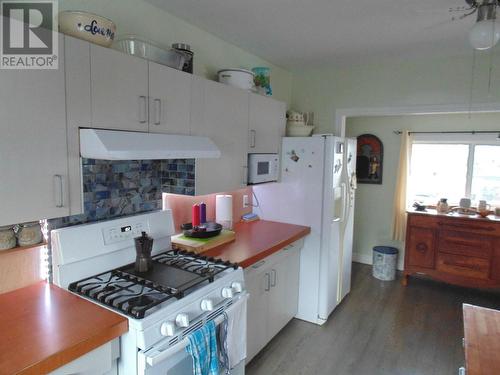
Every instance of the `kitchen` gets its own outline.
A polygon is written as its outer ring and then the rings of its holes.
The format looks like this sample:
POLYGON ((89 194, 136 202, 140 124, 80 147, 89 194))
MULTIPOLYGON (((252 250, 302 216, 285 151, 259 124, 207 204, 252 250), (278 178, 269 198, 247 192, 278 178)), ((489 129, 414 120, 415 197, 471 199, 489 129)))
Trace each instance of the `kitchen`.
MULTIPOLYGON (((42 230, 49 246, 37 244, 0 252, 2 305, 36 312, 35 318, 74 334, 73 340, 50 331, 48 324, 40 326, 8 309, 2 320, 7 322, 10 352, 0 360, 4 369, 13 361, 27 373, 71 372, 166 373, 185 373, 190 364, 183 335, 177 336, 184 328, 198 327, 197 315, 208 317, 221 297, 209 297, 213 293, 227 296, 222 304, 230 321, 237 307, 245 305, 248 322, 246 345, 247 373, 319 373, 342 362, 333 362, 318 368, 297 354, 296 369, 284 365, 280 347, 291 338, 302 342, 301 334, 319 338, 308 345, 312 348, 325 342, 324 334, 341 322, 352 324, 341 315, 362 285, 368 284, 366 297, 391 284, 394 295, 412 296, 416 285, 438 290, 444 295, 485 306, 499 309, 495 293, 460 292, 410 275, 407 292, 398 282, 379 283, 375 278, 361 279, 368 269, 358 263, 371 263, 372 246, 391 245, 401 250, 398 269, 403 269, 404 245, 387 235, 398 167, 399 137, 391 131, 490 131, 495 138, 499 130, 495 120, 498 98, 494 88, 488 92, 488 55, 476 55, 475 84, 470 87, 471 54, 460 56, 430 53, 428 59, 406 55, 406 60, 378 61, 306 67, 290 56, 292 37, 270 41, 276 56, 244 43, 241 35, 253 27, 237 17, 238 13, 224 13, 235 32, 217 30, 211 10, 178 1, 66 1, 58 1, 59 11, 83 10, 112 19, 116 25, 116 41, 129 46, 147 39, 168 47, 177 42, 188 43, 193 54, 193 75, 120 51, 64 34, 57 35, 59 69, 47 70, 2 70, 1 112, 5 131, 1 143, 3 176, 1 226, 44 220, 42 230), (122 303, 125 311, 97 306, 73 283, 127 265, 136 259, 134 240, 143 230, 153 238, 153 261, 171 266, 161 251, 170 248, 184 223, 196 222, 191 210, 204 201, 207 221, 222 222, 237 233, 234 241, 205 252, 206 259, 194 257, 189 261, 226 262, 213 281, 194 287, 176 302, 165 294, 161 307, 140 318, 129 314, 141 310, 122 303), (353 138, 368 132, 378 134, 386 147, 383 185, 358 184, 344 172, 350 143, 331 136, 317 136, 332 133, 353 138), (218 70, 229 68, 271 67, 272 92, 253 93, 218 83, 218 70), (250 185, 252 165, 270 170, 270 180, 276 179, 271 170, 277 158, 279 163, 278 184, 250 185), (465 112, 459 126, 456 117, 442 128, 408 122, 435 112, 436 117, 465 112), (353 250, 353 277, 351 286, 349 250, 344 257, 323 258, 318 249, 329 233, 332 248, 353 250), (342 174, 332 192, 323 194, 321 180, 326 175, 315 168, 332 165, 342 174), (293 123, 303 130, 304 124, 315 124, 314 135, 297 144, 301 138, 281 140, 293 123), (340 234, 348 217, 354 230, 353 245, 343 244, 340 234), (193 314, 178 311, 183 298, 186 306, 195 299, 200 311, 193 314), (38 350, 21 352, 29 332, 37 332, 31 343, 39 345, 38 350), (38 309, 52 299, 68 310, 38 309), (220 213, 216 195, 233 197, 220 213), (316 212, 329 204, 335 208, 324 219, 316 212), (179 338, 176 353, 165 349, 174 343, 162 337, 179 338), (333 160, 324 162, 319 150, 332 150, 333 160), (275 155, 253 163, 249 154, 275 155), (381 131, 382 124, 397 115, 402 118, 381 131), (76 325, 68 316, 80 310, 81 314, 76 325), (356 205, 343 205, 351 195, 356 195, 356 205), (52 284, 35 284, 48 274, 52 284), (331 228, 322 228, 321 221, 332 221, 331 228), (483 119, 480 112, 490 112, 491 119, 483 119), (143 37, 123 39, 128 33, 143 37), (167 223, 156 231, 158 222, 167 223)), ((456 36, 465 39, 474 15, 456 28, 456 36)), ((455 333, 464 336, 460 307, 449 313, 457 319, 455 333)), ((241 5, 241 14, 257 16, 259 10, 241 5)), ((464 365, 459 353, 454 358, 453 371, 464 365)), ((267 5, 269 12, 258 22, 271 21, 273 5, 267 5)), ((353 15, 359 8, 340 5, 342 11, 353 15)), ((439 19, 439 15, 430 12, 418 17, 439 19)), ((353 323, 362 323, 366 316, 354 315, 353 323)), ((360 371, 339 368, 339 373, 364 373, 360 371)), ((397 11, 382 1, 388 15, 397 11)), ((459 352, 461 343, 452 343, 449 349, 459 352)), ((463 6, 462 2, 450 0, 448 6, 463 6)), ((363 350, 347 340, 346 347, 363 350)), ((435 10, 428 2, 422 10, 435 10)), ((327 359, 311 356, 319 364, 327 359)), ((36 225, 21 227, 27 233, 36 225)), ((377 373, 392 373, 380 367, 377 373)), ((290 352, 301 349, 290 344, 290 352)), ((303 14, 302 6, 292 13, 303 14)), ((496 224, 495 214, 487 219, 496 224)), ((497 251, 493 244, 487 254, 497 251)))

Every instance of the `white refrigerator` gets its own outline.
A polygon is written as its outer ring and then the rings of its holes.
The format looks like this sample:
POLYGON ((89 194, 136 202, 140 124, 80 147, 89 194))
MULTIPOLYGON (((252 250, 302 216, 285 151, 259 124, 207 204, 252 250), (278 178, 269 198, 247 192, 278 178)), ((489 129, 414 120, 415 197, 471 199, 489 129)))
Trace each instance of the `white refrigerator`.
POLYGON ((354 202, 356 147, 356 140, 347 140, 330 135, 319 135, 311 137, 283 137, 281 160, 281 182, 254 186, 253 189, 258 205, 254 210, 262 219, 311 226, 311 234, 306 237, 300 260, 299 302, 297 318, 318 324, 324 324, 330 314, 350 290, 354 202))

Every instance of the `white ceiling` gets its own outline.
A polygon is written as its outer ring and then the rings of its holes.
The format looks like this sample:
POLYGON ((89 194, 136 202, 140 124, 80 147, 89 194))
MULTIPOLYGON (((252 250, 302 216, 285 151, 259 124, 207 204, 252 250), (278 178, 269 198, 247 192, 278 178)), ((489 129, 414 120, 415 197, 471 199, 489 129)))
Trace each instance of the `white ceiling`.
POLYGON ((188 22, 275 64, 289 69, 330 64, 342 64, 397 57, 404 59, 446 54, 451 55, 470 53, 467 33, 475 20, 475 14, 463 20, 450 22, 449 8, 465 5, 465 0, 258 0, 146 0, 151 3, 188 22))

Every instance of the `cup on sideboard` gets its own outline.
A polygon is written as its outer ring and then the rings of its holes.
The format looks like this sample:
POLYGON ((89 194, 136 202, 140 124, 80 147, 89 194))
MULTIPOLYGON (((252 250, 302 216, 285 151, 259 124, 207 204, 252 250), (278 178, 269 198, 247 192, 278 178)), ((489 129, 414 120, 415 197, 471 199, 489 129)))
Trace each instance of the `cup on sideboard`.
POLYGON ((471 204, 471 200, 468 198, 461 198, 459 204, 460 208, 462 208, 466 209, 470 208, 471 204))

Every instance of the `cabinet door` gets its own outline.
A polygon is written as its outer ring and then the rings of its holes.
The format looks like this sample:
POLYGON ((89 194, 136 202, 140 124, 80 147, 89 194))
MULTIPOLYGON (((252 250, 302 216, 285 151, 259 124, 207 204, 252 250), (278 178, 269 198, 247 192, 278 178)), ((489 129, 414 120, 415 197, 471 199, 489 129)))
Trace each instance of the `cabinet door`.
POLYGON ((267 324, 269 320, 268 312, 270 281, 270 274, 265 259, 245 270, 245 280, 246 288, 250 296, 247 307, 247 355, 246 364, 268 343, 268 337, 267 324))
POLYGON ((410 227, 409 240, 406 251, 409 251, 409 266, 416 266, 434 269, 435 265, 435 231, 432 229, 416 227, 410 227))
MULTIPOLYGON (((0 121, 1 125, 0 148, 0 175, 2 179, 0 186, 0 225, 4 225, 55 217, 67 216, 69 212, 67 194, 68 176, 67 157, 65 97, 64 53, 59 53, 59 68, 55 70, 0 70, 0 121)), ((61 37, 58 45, 63 46, 63 41, 61 37)))
POLYGON ((283 250, 279 259, 274 264, 270 266, 270 279, 271 287, 269 295, 269 303, 268 340, 271 340, 295 315, 297 311, 298 299, 298 283, 299 267, 297 252, 292 250, 283 250))
POLYGON ((91 44, 90 58, 91 64, 91 92, 92 114, 92 127, 123 130, 148 131, 148 64, 146 60, 131 56, 115 50, 91 44))
POLYGON ((292 318, 296 316, 298 309, 299 282, 300 262, 300 250, 296 246, 284 251, 289 251, 290 253, 286 268, 286 299, 285 308, 286 322, 285 324, 289 322, 292 318))
POLYGON ((198 92, 192 94, 191 130, 193 135, 209 136, 221 151, 221 157, 217 159, 198 159, 196 166, 196 194, 200 195, 234 190, 246 186, 248 110, 248 95, 245 91, 214 82, 200 79, 193 79, 193 91, 203 91, 203 96, 198 92))
POLYGON ((191 81, 192 75, 153 62, 149 62, 149 131, 157 133, 180 134, 190 135, 190 116, 191 94, 191 81))
POLYGON ((492 279, 497 281, 500 282, 500 238, 496 238, 494 242, 494 247, 492 260, 492 264, 491 275, 492 279))
POLYGON ((267 97, 255 94, 249 94, 249 139, 248 152, 253 153, 278 153, 281 143, 281 139, 285 134, 285 126, 286 120, 285 116, 286 108, 286 104, 267 97))

